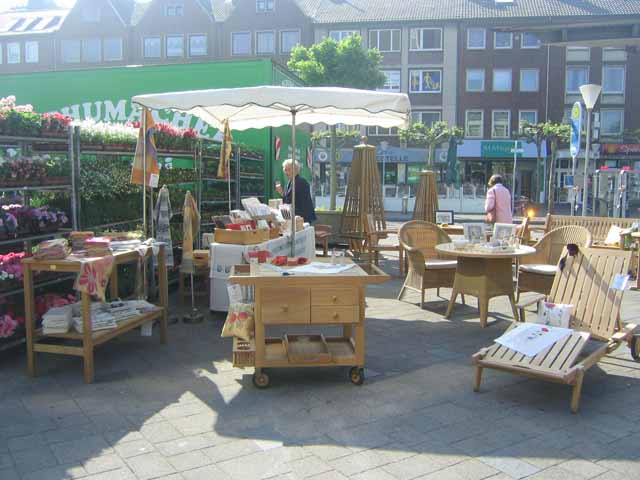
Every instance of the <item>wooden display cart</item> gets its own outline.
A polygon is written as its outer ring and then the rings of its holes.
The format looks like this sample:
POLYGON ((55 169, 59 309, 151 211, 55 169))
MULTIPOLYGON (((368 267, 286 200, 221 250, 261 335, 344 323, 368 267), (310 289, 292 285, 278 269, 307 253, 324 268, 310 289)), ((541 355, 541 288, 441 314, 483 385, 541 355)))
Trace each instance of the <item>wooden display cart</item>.
MULTIPOLYGON (((270 380, 264 368, 352 366, 348 375, 354 384, 361 385, 364 381, 365 341, 365 286, 371 283, 383 283, 390 277, 374 265, 357 265, 343 273, 332 275, 295 275, 285 276, 260 264, 259 274, 251 277, 248 265, 238 265, 233 268, 228 282, 255 288, 255 337, 250 343, 234 337, 233 354, 233 364, 237 367, 255 367, 253 382, 257 388, 267 388, 270 380), (282 338, 267 337, 265 328, 276 325, 315 325, 320 326, 343 325, 343 335, 336 337, 326 337, 320 334, 286 335, 282 338)), ((331 261, 319 258, 314 261, 331 261)))
MULTIPOLYGON (((72 332, 44 335, 41 328, 36 329, 33 277, 34 271, 48 271, 78 273, 81 265, 80 261, 74 259, 52 260, 39 260, 32 257, 23 260, 24 280, 26 338, 27 344, 27 368, 30 376, 36 376, 36 353, 45 353, 78 356, 84 359, 84 381, 91 384, 94 380, 94 348, 148 322, 156 319, 160 319, 160 343, 167 343, 167 320, 168 302, 167 271, 165 257, 165 248, 162 244, 159 248, 158 259, 159 295, 160 305, 154 310, 120 322, 117 328, 92 332, 90 316, 91 296, 83 292, 81 296, 83 320, 83 333, 72 332), (70 341, 77 345, 70 345, 62 340, 70 341)), ((110 293, 113 298, 117 297, 117 265, 139 261, 140 253, 135 250, 114 253, 114 264, 109 283, 110 293)), ((151 248, 147 253, 147 257, 151 255, 151 248)))

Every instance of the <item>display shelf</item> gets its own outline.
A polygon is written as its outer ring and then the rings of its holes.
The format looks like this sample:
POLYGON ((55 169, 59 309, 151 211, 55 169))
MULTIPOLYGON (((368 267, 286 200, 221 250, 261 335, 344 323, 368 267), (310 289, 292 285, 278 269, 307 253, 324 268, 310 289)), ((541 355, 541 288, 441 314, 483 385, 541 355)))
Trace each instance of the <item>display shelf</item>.
MULTIPOLYGON (((224 204, 228 203, 228 200, 204 200, 200 202, 203 204, 210 204, 215 205, 220 204, 224 204)), ((232 204, 234 202, 233 198, 232 200, 232 204)))
MULTIPOLYGON (((34 283, 33 288, 36 289, 75 279, 75 275, 69 275, 62 277, 42 282, 34 283)), ((0 298, 8 297, 9 296, 23 293, 25 288, 21 287, 10 291, 0 292, 0 298)))
POLYGON ((49 137, 45 136, 37 137, 13 136, 6 136, 2 135, 0 138, 0 145, 3 145, 20 142, 33 143, 60 143, 64 144, 69 142, 68 136, 60 137, 49 137))
POLYGON ((203 177, 203 181, 210 182, 214 182, 227 184, 230 180, 231 183, 235 183, 235 179, 232 179, 228 180, 216 178, 208 177, 203 177))
POLYGON ((242 174, 241 172, 240 177, 241 179, 254 180, 263 180, 264 178, 264 176, 258 175, 252 175, 242 174))
POLYGON ((14 186, 10 187, 4 186, 0 186, 0 191, 10 191, 19 192, 17 191, 26 192, 48 191, 67 190, 72 190, 73 186, 69 184, 70 185, 54 185, 46 186, 48 185, 34 186, 14 186))
POLYGON ((19 237, 12 239, 8 239, 0 241, 0 246, 16 244, 24 242, 31 242, 39 240, 43 240, 52 237, 57 237, 67 235, 72 231, 69 229, 62 229, 57 231, 53 232, 35 235, 23 237, 19 237))

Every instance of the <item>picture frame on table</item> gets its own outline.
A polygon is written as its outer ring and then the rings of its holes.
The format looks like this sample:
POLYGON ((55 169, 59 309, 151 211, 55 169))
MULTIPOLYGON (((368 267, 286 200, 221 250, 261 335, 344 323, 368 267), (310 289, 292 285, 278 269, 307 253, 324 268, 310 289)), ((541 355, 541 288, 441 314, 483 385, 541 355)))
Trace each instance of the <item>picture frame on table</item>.
POLYGON ((435 210, 435 223, 438 225, 445 224, 450 225, 454 225, 454 210, 435 210))
POLYGON ((508 241, 516 236, 516 231, 517 225, 513 224, 500 223, 496 223, 493 228, 492 239, 494 241, 508 241))
POLYGON ((464 223, 463 226, 464 234, 464 238, 471 243, 481 243, 485 241, 485 231, 484 224, 480 223, 464 223))

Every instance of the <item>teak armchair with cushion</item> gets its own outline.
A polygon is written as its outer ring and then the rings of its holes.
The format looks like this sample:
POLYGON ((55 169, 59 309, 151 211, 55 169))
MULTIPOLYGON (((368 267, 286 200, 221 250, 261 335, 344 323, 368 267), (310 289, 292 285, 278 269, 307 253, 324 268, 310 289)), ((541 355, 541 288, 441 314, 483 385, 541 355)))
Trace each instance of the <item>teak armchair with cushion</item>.
MULTIPOLYGON (((476 367, 474 391, 479 390, 483 368, 490 368, 572 386, 571 412, 578 410, 583 380, 586 370, 624 343, 628 343, 632 349, 632 354, 637 361, 638 338, 634 336, 635 324, 622 325, 619 316, 623 292, 611 288, 616 275, 628 273, 631 251, 615 251, 592 248, 581 248, 575 256, 566 255, 563 269, 558 268, 548 300, 554 303, 575 305, 575 309, 570 321, 570 328, 574 330, 572 334, 559 341, 532 357, 526 356, 496 343, 492 346, 481 350, 472 357, 472 362, 476 367)), ((539 296, 519 305, 521 321, 525 319, 524 308, 537 302, 545 296, 539 296)))
MULTIPOLYGON (((415 220, 403 224, 399 231, 399 241, 408 259, 408 274, 397 298, 401 300, 407 288, 421 293, 421 309, 424 303, 425 289, 436 288, 438 296, 440 287, 452 288, 457 265, 457 260, 441 259, 435 249, 435 245, 451 242, 450 238, 441 228, 430 222, 415 220)), ((464 295, 462 299, 464 304, 464 295)))
POLYGON ((519 301, 520 293, 529 291, 544 294, 549 294, 553 283, 556 270, 556 266, 564 248, 568 244, 575 244, 582 248, 591 246, 591 234, 586 228, 578 226, 564 226, 551 231, 535 244, 536 253, 521 258, 518 270, 517 295, 517 301, 519 301))

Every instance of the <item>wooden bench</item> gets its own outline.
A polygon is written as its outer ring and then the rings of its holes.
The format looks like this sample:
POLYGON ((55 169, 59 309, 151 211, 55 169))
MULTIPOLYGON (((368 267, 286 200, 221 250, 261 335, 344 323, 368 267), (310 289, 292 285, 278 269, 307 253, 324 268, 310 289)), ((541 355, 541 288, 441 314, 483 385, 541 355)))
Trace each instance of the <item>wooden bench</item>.
MULTIPOLYGON (((640 221, 640 219, 634 218, 604 217, 560 215, 548 214, 545 219, 545 223, 543 227, 531 226, 530 230, 539 232, 541 231, 545 234, 559 227, 573 225, 581 226, 589 230, 592 236, 592 248, 600 248, 623 249, 624 240, 621 238, 619 246, 605 245, 605 240, 609 231, 612 226, 616 226, 625 229, 630 228, 633 224, 640 221)), ((632 259, 630 269, 636 274, 636 288, 640 288, 640 244, 635 254, 632 259)))

